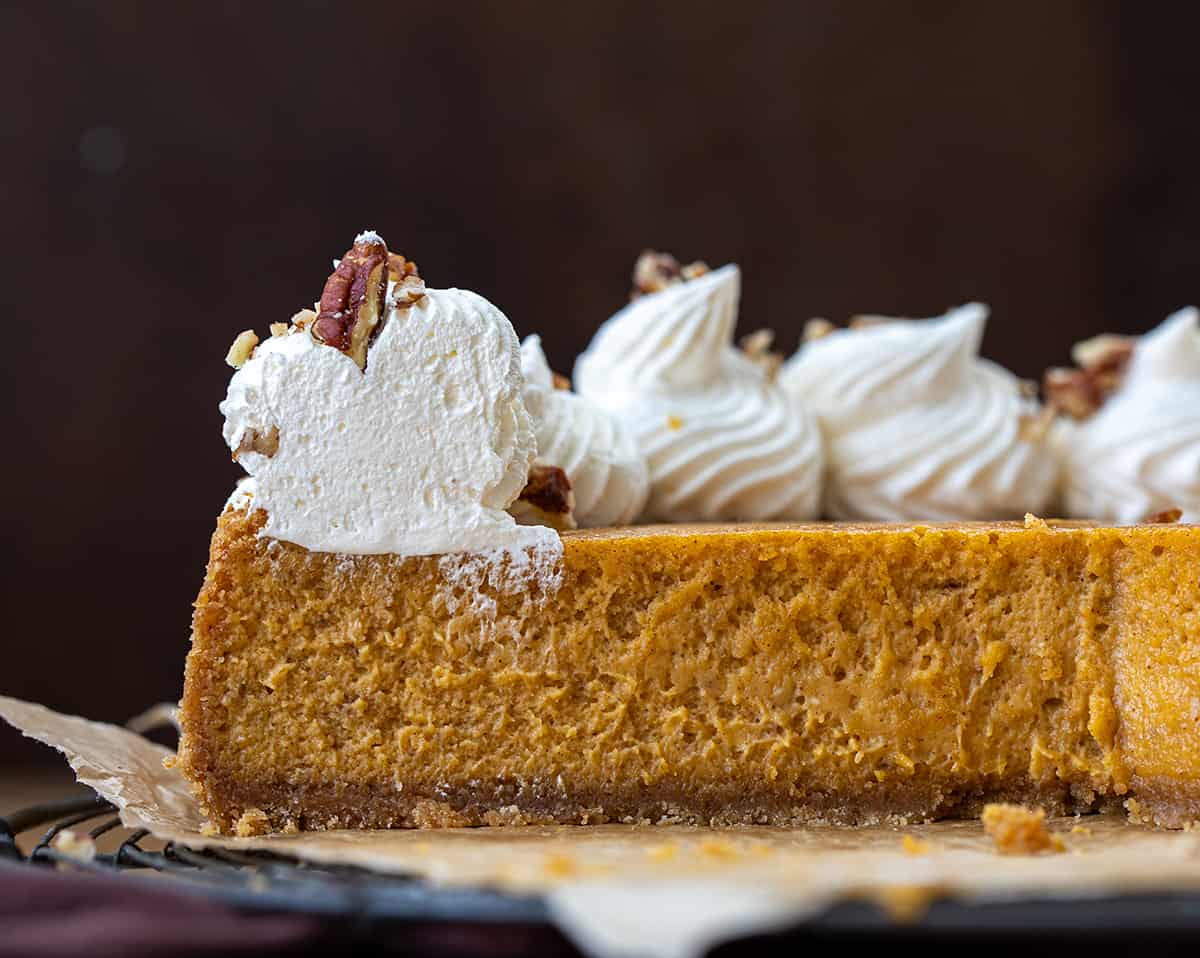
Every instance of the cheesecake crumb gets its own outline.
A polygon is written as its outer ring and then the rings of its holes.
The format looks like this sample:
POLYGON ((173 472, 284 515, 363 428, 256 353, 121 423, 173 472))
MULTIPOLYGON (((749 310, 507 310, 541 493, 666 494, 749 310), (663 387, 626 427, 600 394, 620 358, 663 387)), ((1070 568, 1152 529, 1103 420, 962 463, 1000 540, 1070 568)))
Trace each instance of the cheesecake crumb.
POLYGON ((272 830, 269 818, 265 812, 258 808, 252 807, 244 810, 235 824, 234 833, 239 837, 250 837, 267 833, 272 830))
POLYGON ((578 873, 578 865, 576 860, 567 855, 555 852, 547 857, 544 864, 544 871, 549 877, 563 878, 570 877, 578 873))
POLYGON ((991 837, 998 853, 1008 855, 1030 855, 1043 852, 1060 853, 1067 849, 1060 837, 1049 832, 1045 826, 1045 812, 1043 808, 1029 809, 1019 805, 1000 803, 986 804, 980 817, 986 833, 991 837))
POLYGON ((917 838, 909 833, 902 836, 901 845, 902 850, 905 854, 913 856, 919 856, 929 854, 932 850, 932 845, 927 841, 917 838))
POLYGON ((939 897, 940 891, 936 886, 910 884, 892 886, 882 889, 874 898, 896 923, 911 924, 921 919, 935 900, 939 897))
POLYGON ((730 860, 738 857, 737 849, 729 842, 721 839, 709 838, 701 841, 698 847, 700 852, 707 856, 724 860, 730 860))

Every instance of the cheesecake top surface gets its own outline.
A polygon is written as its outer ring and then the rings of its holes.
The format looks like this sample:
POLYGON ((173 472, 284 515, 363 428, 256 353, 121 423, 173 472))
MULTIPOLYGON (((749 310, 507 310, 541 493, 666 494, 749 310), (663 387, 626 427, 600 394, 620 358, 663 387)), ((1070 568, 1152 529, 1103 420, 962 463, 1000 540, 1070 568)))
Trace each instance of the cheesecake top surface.
POLYGON ((575 541, 732 535, 752 535, 766 533, 796 533, 836 536, 846 534, 899 533, 930 531, 956 531, 972 533, 1005 532, 1083 531, 1097 529, 1122 529, 1188 528, 1200 532, 1200 525, 1183 523, 1142 523, 1120 526, 1089 520, 1033 519, 1029 521, 919 522, 903 523, 831 521, 748 523, 695 523, 661 524, 570 530, 562 534, 565 541, 575 541))

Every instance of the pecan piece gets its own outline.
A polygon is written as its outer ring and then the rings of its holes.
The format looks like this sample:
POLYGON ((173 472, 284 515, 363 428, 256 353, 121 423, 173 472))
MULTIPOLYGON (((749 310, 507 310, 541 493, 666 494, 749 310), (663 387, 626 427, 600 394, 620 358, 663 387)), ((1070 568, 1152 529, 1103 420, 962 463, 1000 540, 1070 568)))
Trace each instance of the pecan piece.
POLYGON ((237 462, 240 456, 249 452, 257 453, 271 459, 278 451, 279 445, 279 428, 275 425, 271 425, 265 432, 260 433, 252 429, 245 430, 237 447, 233 452, 232 457, 233 461, 237 462))
POLYGON ((633 287, 630 298, 636 299, 643 295, 661 291, 671 286, 697 278, 709 272, 709 267, 702 261, 696 261, 681 267, 678 260, 670 254, 647 249, 640 254, 635 264, 633 275, 633 287))
POLYGON ((739 341, 739 346, 748 359, 761 369, 767 382, 774 382, 783 363, 784 359, 783 354, 772 349, 774 341, 774 331, 769 329, 761 329, 742 337, 739 341))
POLYGON ((251 358, 259 342, 259 338, 253 330, 248 329, 241 332, 232 343, 225 358, 226 363, 232 368, 239 369, 251 358))
POLYGON ((1143 519, 1143 522, 1147 524, 1170 524, 1178 522, 1182 517, 1183 514, 1181 508, 1170 508, 1152 514, 1143 519))
POLYGON ((803 327, 802 340, 805 343, 811 342, 824 337, 835 331, 837 327, 827 319, 816 317, 808 320, 803 327))
POLYGON ((383 240, 376 234, 367 231, 357 237, 354 245, 344 256, 327 280, 319 302, 318 315, 312 326, 312 333, 317 340, 345 352, 361 369, 365 367, 368 341, 381 320, 384 311, 388 276, 388 252, 383 240))
POLYGON ((574 506, 574 496, 570 482, 564 470, 558 467, 537 461, 530 470, 526 485, 509 511, 523 524, 537 524, 548 525, 560 531, 576 528, 573 512, 574 506))
POLYGON ((1078 368, 1055 367, 1047 370, 1043 380, 1043 388, 1048 405, 1076 420, 1086 419, 1100 409, 1107 398, 1120 387, 1133 354, 1135 340, 1129 337, 1104 334, 1076 344, 1071 351, 1078 368))

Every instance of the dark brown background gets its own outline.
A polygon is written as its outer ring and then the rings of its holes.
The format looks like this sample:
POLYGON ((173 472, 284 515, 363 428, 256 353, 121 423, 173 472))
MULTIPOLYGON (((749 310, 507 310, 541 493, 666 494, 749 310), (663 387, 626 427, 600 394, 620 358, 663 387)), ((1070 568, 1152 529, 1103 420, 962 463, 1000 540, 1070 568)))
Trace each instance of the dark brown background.
MULTIPOLYGON (((743 330, 772 325, 791 349, 807 316, 882 311, 921 315, 976 297, 995 308, 984 351, 1027 376, 1063 359, 1072 341, 1102 329, 1140 331, 1200 294, 1200 140, 1196 5, 1069 3, 737 3, 431 3, 208 3, 184 12, 165 4, 7 3, 1 12, 3 139, 0 161, 6 431, 4 597, 0 691, 105 719, 122 719, 148 702, 178 695, 190 604, 200 580, 213 518, 236 476, 219 435, 224 352, 237 330, 284 319, 316 296, 332 259, 366 225, 417 260, 431 284, 472 287, 500 304, 521 333, 542 332, 553 363, 565 370, 600 321, 623 301, 631 259, 644 244, 744 267, 743 330)), ((3 732, 0 758, 30 760, 42 753, 3 732)))

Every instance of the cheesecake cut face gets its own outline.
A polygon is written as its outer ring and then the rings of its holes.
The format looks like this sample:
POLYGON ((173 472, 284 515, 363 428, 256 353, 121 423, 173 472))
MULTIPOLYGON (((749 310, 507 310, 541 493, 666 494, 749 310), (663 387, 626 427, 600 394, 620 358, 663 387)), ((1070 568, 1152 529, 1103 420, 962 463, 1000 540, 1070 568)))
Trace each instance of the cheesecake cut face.
POLYGON ((220 517, 196 611, 182 704, 180 762, 217 830, 240 834, 307 829, 547 823, 864 824, 972 816, 991 800, 1036 803, 1057 814, 1124 805, 1136 821, 1175 827, 1200 819, 1200 527, 1168 524, 1105 528, 1076 524, 667 526, 564 533, 561 586, 552 591, 502 588, 464 572, 471 559, 335 555, 259 536, 263 514, 229 509, 220 517))

